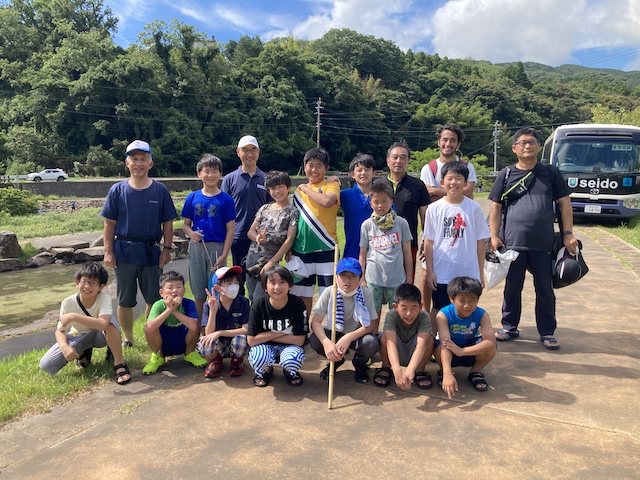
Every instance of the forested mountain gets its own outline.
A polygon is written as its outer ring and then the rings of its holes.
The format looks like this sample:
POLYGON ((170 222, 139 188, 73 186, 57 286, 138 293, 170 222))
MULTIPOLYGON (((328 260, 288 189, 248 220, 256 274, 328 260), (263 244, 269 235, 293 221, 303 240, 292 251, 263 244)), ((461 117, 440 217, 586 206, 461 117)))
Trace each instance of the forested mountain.
POLYGON ((495 121, 500 124, 500 165, 512 160, 509 135, 520 126, 534 126, 547 135, 554 125, 590 120, 593 105, 632 110, 640 105, 640 73, 564 65, 557 68, 532 63, 495 65, 481 61, 451 59, 409 51, 404 53, 392 42, 345 29, 332 30, 316 41, 302 41, 286 38, 263 42, 258 38, 243 37, 222 45, 183 23, 151 22, 140 35, 137 43, 123 50, 112 39, 118 21, 100 0, 13 0, 0 5, 0 173, 32 171, 38 166, 60 167, 80 173, 106 175, 123 173, 124 147, 135 138, 147 139, 152 145, 157 175, 192 174, 195 163, 203 151, 220 155, 228 172, 239 164, 233 148, 241 135, 254 134, 262 146, 261 167, 297 172, 304 152, 316 144, 316 110, 321 111, 320 143, 329 150, 334 168, 343 169, 358 151, 371 153, 382 168, 387 147, 395 140, 405 138, 415 151, 435 146, 435 127, 450 120, 459 123, 468 135, 462 149, 465 155, 483 154, 490 156, 495 121))

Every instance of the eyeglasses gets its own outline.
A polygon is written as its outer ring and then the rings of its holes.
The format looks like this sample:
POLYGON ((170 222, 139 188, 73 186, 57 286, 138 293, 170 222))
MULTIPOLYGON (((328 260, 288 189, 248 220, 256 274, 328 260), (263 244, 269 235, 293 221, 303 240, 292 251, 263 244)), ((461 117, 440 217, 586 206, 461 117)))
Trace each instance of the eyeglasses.
POLYGON ((524 147, 528 145, 531 146, 535 146, 539 144, 540 143, 536 140, 533 140, 529 141, 518 141, 513 144, 522 147, 524 147))
POLYGON ((79 285, 84 286, 88 286, 95 287, 99 286, 99 282, 97 281, 91 281, 81 280, 80 282, 79 280, 79 285))
POLYGON ((241 150, 243 153, 248 154, 257 154, 258 150, 257 148, 246 148, 242 147, 241 150))

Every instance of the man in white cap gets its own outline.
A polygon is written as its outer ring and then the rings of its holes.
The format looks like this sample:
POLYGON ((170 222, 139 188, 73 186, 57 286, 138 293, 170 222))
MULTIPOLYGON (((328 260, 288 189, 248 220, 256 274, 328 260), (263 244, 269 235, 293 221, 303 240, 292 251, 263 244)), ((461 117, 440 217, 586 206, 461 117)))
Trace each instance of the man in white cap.
POLYGON ((104 264, 115 269, 118 302, 117 317, 124 334, 123 346, 131 346, 133 342, 133 326, 138 284, 145 300, 147 316, 154 302, 160 299, 159 290, 159 281, 160 269, 169 262, 173 235, 173 221, 177 216, 176 210, 166 185, 149 178, 149 171, 153 166, 150 146, 147 142, 136 140, 127 146, 125 164, 131 175, 128 179, 113 185, 108 192, 101 214, 104 218, 104 264))
MULTIPOLYGON (((234 265, 244 265, 243 260, 246 256, 251 242, 247 235, 249 229, 255 218, 257 210, 271 199, 265 187, 266 174, 257 167, 257 163, 260 151, 258 141, 254 136, 246 135, 240 139, 236 151, 241 163, 238 169, 226 175, 222 182, 221 190, 227 193, 233 197, 236 209, 236 218, 234 238, 231 249, 234 265)), ((240 289, 240 294, 244 296, 244 287, 245 275, 243 271, 240 289)))

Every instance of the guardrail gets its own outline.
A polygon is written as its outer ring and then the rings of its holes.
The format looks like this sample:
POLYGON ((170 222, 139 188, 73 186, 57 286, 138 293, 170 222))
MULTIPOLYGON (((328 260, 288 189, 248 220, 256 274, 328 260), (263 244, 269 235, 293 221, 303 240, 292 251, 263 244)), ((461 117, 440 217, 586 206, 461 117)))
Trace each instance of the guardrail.
POLYGON ((27 175, 0 175, 0 182, 7 182, 23 180, 27 180, 27 175))

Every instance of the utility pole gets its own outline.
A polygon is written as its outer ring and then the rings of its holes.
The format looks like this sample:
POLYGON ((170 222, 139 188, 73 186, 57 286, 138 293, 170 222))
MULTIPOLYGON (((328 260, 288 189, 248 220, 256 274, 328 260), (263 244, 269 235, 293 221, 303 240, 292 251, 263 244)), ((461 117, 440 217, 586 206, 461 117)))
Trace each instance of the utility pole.
POLYGON ((494 165, 493 172, 496 173, 497 171, 497 151, 500 147, 499 146, 499 136, 500 132, 498 129, 499 123, 497 120, 494 125, 494 129, 493 134, 494 139, 493 144, 494 142, 494 165))
POLYGON ((322 104, 321 97, 318 97, 318 101, 316 103, 316 114, 317 118, 316 125, 317 135, 316 133, 317 139, 317 147, 320 147, 320 135, 321 117, 321 112, 324 107, 322 107, 322 104))

